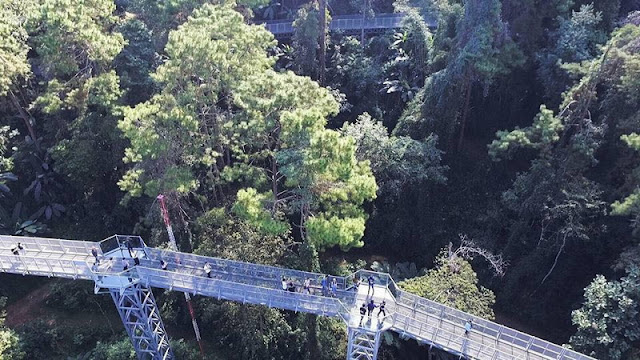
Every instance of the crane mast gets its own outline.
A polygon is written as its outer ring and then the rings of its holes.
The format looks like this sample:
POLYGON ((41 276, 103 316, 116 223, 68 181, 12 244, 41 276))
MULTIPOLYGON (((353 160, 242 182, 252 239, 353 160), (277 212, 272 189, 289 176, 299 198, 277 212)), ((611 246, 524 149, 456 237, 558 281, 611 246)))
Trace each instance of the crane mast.
MULTIPOLYGON (((179 252, 177 245, 174 233, 171 225, 167 207, 165 201, 165 196, 161 194, 156 197, 159 201, 162 215, 166 228, 168 234, 170 247, 172 251, 179 252)), ((199 346, 202 358, 204 359, 204 349, 202 344, 201 337, 194 310, 191 301, 191 297, 188 292, 184 292, 185 298, 192 321, 193 326, 195 335, 199 346)))

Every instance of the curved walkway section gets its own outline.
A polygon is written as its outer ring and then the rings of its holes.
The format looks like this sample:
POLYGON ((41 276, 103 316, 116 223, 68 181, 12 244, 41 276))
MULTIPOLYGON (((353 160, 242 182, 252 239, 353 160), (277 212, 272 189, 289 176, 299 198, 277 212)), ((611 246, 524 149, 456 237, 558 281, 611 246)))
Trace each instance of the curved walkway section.
MULTIPOLYGON (((30 237, 0 236, 0 271, 16 274, 94 280, 96 293, 110 292, 115 300, 155 287, 215 298, 339 318, 347 324, 349 332, 349 359, 375 359, 381 332, 389 330, 470 359, 588 360, 592 358, 543 340, 409 293, 400 289, 388 274, 361 270, 344 278, 335 276, 197 255, 147 247, 140 237, 116 235, 99 243, 30 237), (372 300, 376 305, 384 300, 386 313, 381 316, 360 316, 359 306, 372 300), (294 291, 282 290, 282 278, 296 286, 294 291), (324 278, 327 284, 336 281, 336 290, 321 286, 324 278), (464 326, 470 319, 474 325, 467 335, 464 326), (366 283, 371 276, 375 284, 372 290, 366 283), (96 250, 98 262, 92 254, 92 250, 96 250), (140 265, 134 265, 134 258, 138 258, 140 265), (306 282, 310 285, 308 290, 302 286, 306 282), (205 270, 205 263, 210 271, 208 276, 205 270), (22 249, 16 248, 20 242, 22 249)), ((150 302, 140 304, 137 310, 141 315, 132 320, 123 320, 128 332, 138 318, 144 319, 155 312, 152 296, 149 289, 150 302)), ((162 355, 152 355, 150 359, 169 359, 173 357, 164 346, 162 355)), ((146 339, 146 353, 150 352, 148 344, 159 344, 166 341, 153 340, 151 333, 146 339)), ((157 332, 164 334, 161 319, 157 318, 157 332)), ((122 317, 124 309, 116 303, 122 317)))
MULTIPOLYGON (((374 17, 364 18, 360 15, 348 15, 332 17, 329 26, 330 31, 341 31, 348 34, 359 33, 363 31, 367 33, 382 31, 389 29, 400 28, 405 15, 401 13, 388 13, 386 14, 376 14, 374 17)), ((293 22, 290 18, 285 20, 273 20, 264 22, 266 29, 276 36, 281 37, 291 36, 294 33, 293 22)), ((432 29, 436 27, 437 23, 435 19, 427 19, 427 25, 432 29)))

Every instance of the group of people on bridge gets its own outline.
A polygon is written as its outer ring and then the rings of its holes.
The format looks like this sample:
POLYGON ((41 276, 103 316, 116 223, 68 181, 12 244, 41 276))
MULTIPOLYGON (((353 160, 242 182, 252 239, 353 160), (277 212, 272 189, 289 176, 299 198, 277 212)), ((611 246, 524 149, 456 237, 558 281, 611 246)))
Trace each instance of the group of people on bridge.
POLYGON ((381 313, 385 318, 386 314, 385 308, 386 306, 386 301, 384 300, 376 305, 373 299, 370 299, 368 303, 363 303, 359 310, 361 316, 359 326, 361 326, 364 319, 365 315, 367 315, 370 322, 373 313, 376 308, 380 309, 377 314, 378 319, 381 313))
MULTIPOLYGON (((312 279, 308 277, 303 280, 302 286, 293 278, 288 278, 282 277, 281 286, 283 291, 292 292, 298 292, 311 295, 315 295, 319 293, 323 296, 337 297, 338 293, 338 281, 337 277, 330 277, 326 274, 320 281, 320 286, 314 285, 312 279)), ((370 321, 374 310, 378 308, 377 318, 381 315, 386 316, 385 308, 386 304, 384 300, 378 304, 374 303, 373 297, 375 290, 375 279, 371 274, 367 279, 368 286, 367 295, 367 302, 362 304, 359 310, 361 316, 360 321, 360 327, 366 314, 370 321)), ((140 265, 140 258, 138 252, 128 240, 125 244, 130 257, 133 261, 135 266, 140 265)), ((93 265, 95 270, 100 264, 101 258, 99 253, 97 247, 92 247, 90 251, 95 260, 93 265)), ((204 273, 207 278, 212 278, 212 274, 213 266, 207 261, 203 266, 204 273)), ((12 253, 17 256, 24 252, 24 246, 18 242, 15 246, 10 249, 12 253)), ((353 284, 344 290, 358 290, 362 280, 358 277, 354 277, 353 284)), ((129 271, 131 265, 128 258, 122 257, 121 263, 123 272, 129 271)), ((158 262, 162 270, 168 270, 168 262, 161 258, 158 262)), ((106 266, 109 270, 113 265, 115 260, 112 256, 106 266)), ((469 331, 472 325, 469 321, 465 326, 465 334, 469 331)), ((130 283, 133 280, 129 278, 130 283)))

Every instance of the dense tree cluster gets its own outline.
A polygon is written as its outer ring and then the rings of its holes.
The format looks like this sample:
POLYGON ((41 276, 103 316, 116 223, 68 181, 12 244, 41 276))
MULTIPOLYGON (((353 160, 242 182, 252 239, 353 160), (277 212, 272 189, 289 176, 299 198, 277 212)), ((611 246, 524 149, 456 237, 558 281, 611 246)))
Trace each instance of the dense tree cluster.
MULTIPOLYGON (((0 233, 100 240, 114 233, 138 233, 151 245, 165 246, 167 240, 154 198, 165 193, 181 250, 227 258, 344 275, 363 265, 393 273, 407 290, 480 316, 509 320, 549 340, 565 343, 601 359, 636 359, 640 357, 638 322, 640 245, 640 2, 636 0, 211 0, 0 0, 0 233), (351 14, 365 19, 393 11, 406 14, 400 28, 378 33, 328 31, 332 16, 351 14), (287 18, 293 24, 293 37, 276 39, 259 22, 287 18)), ((111 326, 109 298, 93 296, 89 285, 71 282, 21 282, 2 274, 0 311, 36 287, 45 286, 47 303, 43 318, 15 325, 0 315, 0 359, 132 359, 135 355, 119 324, 111 326), (101 326, 78 327, 73 312, 102 317, 101 326)), ((207 348, 216 349, 211 359, 341 359, 346 355, 344 326, 339 321, 198 297, 195 301, 207 348)), ((190 330, 190 320, 179 293, 157 293, 165 322, 180 335, 190 330)), ((425 349, 388 335, 380 353, 383 359, 412 359, 425 349)), ((193 341, 180 339, 172 344, 179 359, 199 358, 193 341)))

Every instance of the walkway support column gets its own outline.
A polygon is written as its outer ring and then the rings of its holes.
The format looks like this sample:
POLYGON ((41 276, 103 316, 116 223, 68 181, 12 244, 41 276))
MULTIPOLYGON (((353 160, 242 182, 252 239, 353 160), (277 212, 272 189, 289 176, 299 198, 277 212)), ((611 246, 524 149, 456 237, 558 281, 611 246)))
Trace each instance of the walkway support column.
POLYGON ((134 348, 137 356, 139 360, 172 360, 174 357, 170 347, 169 340, 160 316, 159 310, 157 306, 151 289, 140 284, 137 284, 126 287, 117 289, 109 289, 110 293, 134 348))
POLYGON ((382 331, 373 331, 358 327, 348 327, 348 337, 347 360, 376 360, 377 357, 382 331))

